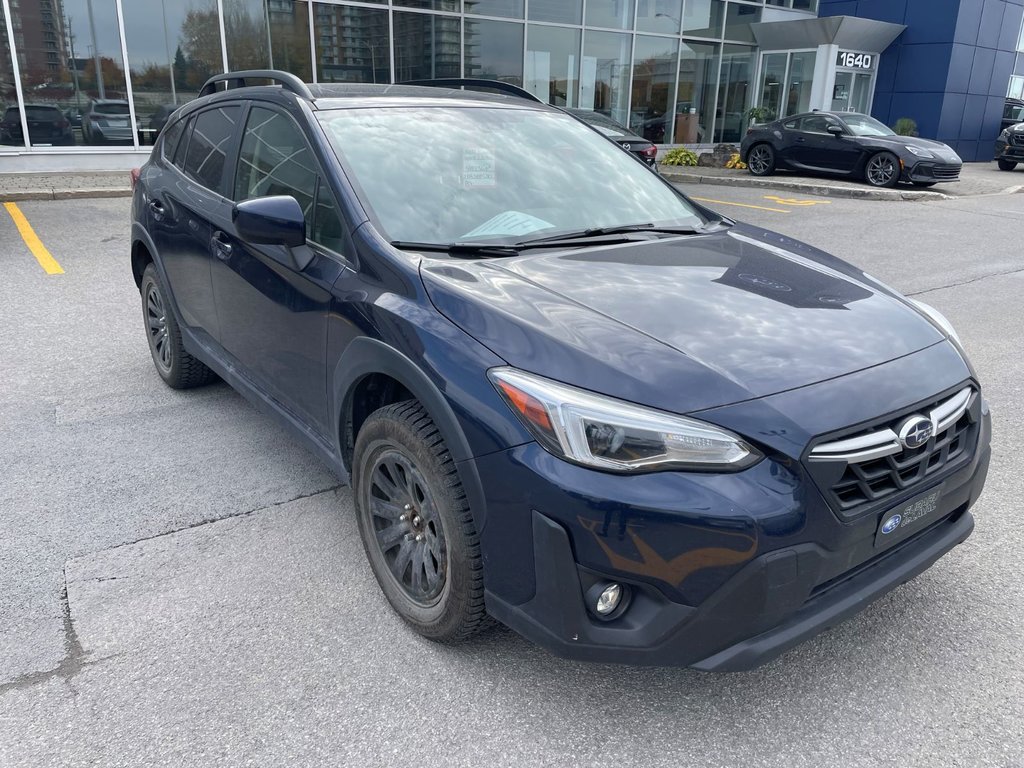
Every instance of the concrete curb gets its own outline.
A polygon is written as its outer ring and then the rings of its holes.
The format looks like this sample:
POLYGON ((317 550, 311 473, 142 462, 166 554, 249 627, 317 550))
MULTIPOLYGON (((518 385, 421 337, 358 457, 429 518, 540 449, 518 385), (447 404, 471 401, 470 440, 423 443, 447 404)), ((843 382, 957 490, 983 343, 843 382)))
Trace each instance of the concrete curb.
POLYGON ((724 186, 778 189, 822 196, 883 201, 916 201, 953 200, 957 197, 937 192, 918 190, 904 190, 846 187, 806 181, 789 181, 777 177, 767 178, 758 178, 747 175, 727 176, 704 175, 671 167, 659 166, 662 175, 672 181, 684 183, 717 185, 724 186))
POLYGON ((130 197, 133 190, 120 188, 86 188, 84 189, 63 189, 29 190, 6 192, 0 192, 0 201, 7 202, 13 202, 39 200, 64 200, 73 199, 130 197))

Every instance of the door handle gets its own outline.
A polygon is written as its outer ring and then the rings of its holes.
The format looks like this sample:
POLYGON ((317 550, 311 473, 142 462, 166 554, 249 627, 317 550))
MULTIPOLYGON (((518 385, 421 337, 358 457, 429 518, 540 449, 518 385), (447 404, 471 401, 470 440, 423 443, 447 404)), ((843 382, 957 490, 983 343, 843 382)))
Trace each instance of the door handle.
POLYGON ((212 240, 215 253, 217 257, 223 260, 230 258, 232 251, 232 245, 225 241, 226 236, 224 232, 218 230, 213 233, 212 240))
POLYGON ((803 137, 797 137, 796 141, 799 143, 803 143, 807 140, 803 137))
POLYGON ((159 222, 163 221, 166 211, 165 207, 156 199, 152 199, 148 204, 149 209, 155 220, 159 222))

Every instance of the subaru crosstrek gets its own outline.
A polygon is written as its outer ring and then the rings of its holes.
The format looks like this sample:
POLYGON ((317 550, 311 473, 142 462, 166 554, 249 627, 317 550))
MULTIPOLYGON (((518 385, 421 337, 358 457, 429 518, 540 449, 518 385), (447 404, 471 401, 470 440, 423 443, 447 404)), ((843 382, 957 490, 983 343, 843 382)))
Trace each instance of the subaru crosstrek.
POLYGON ((307 85, 287 73, 259 71, 219 75, 173 116, 135 179, 131 259, 153 361, 165 383, 182 389, 222 378, 293 433, 352 487, 358 526, 371 569, 391 606, 415 631, 440 642, 465 639, 493 617, 557 654, 583 659, 729 670, 753 667, 846 617, 916 575, 969 536, 989 461, 990 417, 978 380, 949 324, 937 311, 900 295, 846 263, 788 237, 724 218, 690 200, 628 153, 571 115, 520 94, 472 92, 452 86, 307 85))

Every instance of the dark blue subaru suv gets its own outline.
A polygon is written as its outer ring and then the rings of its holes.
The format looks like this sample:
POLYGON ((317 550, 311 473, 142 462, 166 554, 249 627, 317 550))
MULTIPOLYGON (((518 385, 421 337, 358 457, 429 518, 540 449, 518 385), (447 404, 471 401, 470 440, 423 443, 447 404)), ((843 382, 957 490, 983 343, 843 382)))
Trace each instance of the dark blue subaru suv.
POLYGON ((415 631, 440 642, 465 639, 494 618, 559 655, 592 660, 738 670, 761 664, 918 574, 968 536, 989 463, 990 417, 975 374, 948 322, 932 308, 905 298, 852 266, 783 235, 731 221, 695 204, 630 155, 568 113, 513 94, 471 92, 456 86, 307 85, 287 73, 260 71, 219 75, 169 120, 134 188, 131 261, 155 368, 172 388, 194 387, 220 377, 287 428, 352 486, 358 525, 370 566, 391 606, 415 631))

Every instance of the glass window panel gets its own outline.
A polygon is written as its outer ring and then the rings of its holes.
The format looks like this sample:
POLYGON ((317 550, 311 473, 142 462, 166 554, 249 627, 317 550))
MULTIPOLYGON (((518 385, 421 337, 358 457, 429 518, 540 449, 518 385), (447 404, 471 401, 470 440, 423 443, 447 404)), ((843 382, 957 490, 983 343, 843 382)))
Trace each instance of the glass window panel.
POLYGON ((581 66, 581 87, 580 108, 597 111, 624 125, 628 122, 627 108, 631 39, 630 35, 611 32, 588 32, 585 37, 585 48, 581 66))
POLYGON ((161 153, 165 159, 169 159, 173 157, 179 140, 184 132, 186 120, 180 119, 170 124, 161 134, 162 138, 161 153))
POLYGON ((267 0, 267 5, 270 39, 271 67, 294 73, 305 82, 312 82, 309 29, 309 13, 307 0, 267 0))
POLYGON ((184 171, 185 159, 192 131, 195 121, 195 116, 189 117, 183 134, 179 140, 175 149, 173 159, 173 164, 184 171))
POLYGON ((530 20, 574 24, 582 24, 582 0, 530 0, 527 14, 530 20))
POLYGON ((816 52, 791 53, 786 100, 786 116, 809 111, 816 56, 816 52))
POLYGON ((524 15, 524 0, 465 0, 464 9, 466 13, 491 16, 499 16, 522 19, 524 15))
POLYGON ((683 34, 691 36, 721 38, 724 0, 686 0, 684 8, 683 25, 683 34))
MULTIPOLYGON (((575 107, 577 102, 578 74, 580 59, 580 30, 538 25, 528 25, 525 88, 545 102, 559 106, 575 107)), ((531 0, 530 8, 535 6, 531 0)))
POLYGON ((267 19, 264 13, 264 0, 223 0, 225 35, 229 70, 265 69, 270 67, 270 50, 267 19))
POLYGON ((753 93, 753 75, 756 58, 755 50, 744 46, 724 45, 716 114, 716 142, 736 143, 741 141, 745 133, 747 122, 746 114, 751 105, 753 93))
POLYGON ((671 143, 675 112, 675 92, 679 43, 677 39, 637 36, 635 43, 632 73, 632 94, 630 127, 632 131, 655 143, 671 143))
POLYGON ((590 26, 623 29, 633 29, 634 0, 587 0, 586 7, 586 25, 590 26))
POLYGON ((320 82, 354 82, 391 83, 388 13, 386 9, 372 9, 314 3, 314 28, 317 58, 318 78, 320 82))
MULTIPOLYGON (((235 179, 233 199, 238 201, 267 196, 287 195, 296 198, 308 221, 310 221, 318 171, 308 144, 301 131, 291 119, 282 113, 254 106, 250 111, 241 145, 235 179)), ((200 135, 201 119, 197 124, 195 135, 200 135)))
POLYGON ((317 189, 316 206, 310 235, 310 239, 338 253, 344 253, 344 235, 343 222, 336 203, 326 183, 321 179, 317 189))
POLYGON ((786 76, 787 53, 773 53, 763 55, 762 62, 760 106, 768 110, 770 114, 766 121, 775 120, 782 116, 783 98, 783 83, 786 76))
POLYGON ((750 25, 761 20, 762 9, 758 6, 742 5, 734 3, 729 3, 725 20, 725 39, 749 42, 755 42, 753 31, 750 25))
POLYGON ((208 110, 199 114, 195 120, 185 155, 184 171, 198 182, 208 189, 218 192, 222 190, 223 174, 229 149, 234 135, 239 116, 240 108, 236 106, 225 106, 208 110))
POLYGON ((158 7, 129 2, 122 3, 129 64, 140 142, 145 145, 152 144, 176 108, 195 98, 206 79, 211 75, 222 71, 222 53, 216 0, 198 0, 187 5, 165 0, 161 0, 158 7))
POLYGON ((872 91, 872 73, 856 73, 854 85, 854 100, 852 106, 852 111, 864 114, 870 114, 872 91))
POLYGON ((466 19, 465 24, 465 77, 498 80, 520 86, 523 80, 523 44, 524 25, 520 23, 466 19))
POLYGON ((799 10, 803 10, 816 13, 818 6, 818 0, 792 0, 792 8, 799 10))
POLYGON ((674 137, 674 142, 685 144, 710 143, 712 134, 719 51, 719 45, 684 41, 681 47, 674 137))
POLYGON ((452 77, 460 77, 461 55, 460 22, 459 18, 417 13, 394 12, 395 82, 402 82, 410 80, 452 77))
POLYGON ((7 36, 6 21, 2 5, 0 5, 0 145, 13 146, 24 146, 23 128, 21 122, 21 115, 18 104, 10 47, 7 36))
POLYGON ((394 5, 417 8, 421 8, 445 11, 460 11, 460 0, 394 0, 394 5))
POLYGON ((658 32, 668 34, 678 34, 680 30, 682 21, 682 0, 638 0, 637 11, 636 30, 641 31, 658 32))
POLYGON ((46 108, 44 112, 28 111, 29 142, 33 147, 75 144, 133 144, 135 133, 126 114, 128 105, 123 59, 114 0, 28 0, 19 4, 12 4, 11 13, 19 62, 22 88, 28 107, 46 108), (100 118, 101 110, 116 112, 100 118), (95 118, 87 118, 94 110, 95 118), (102 109, 90 110, 93 105, 102 109))

